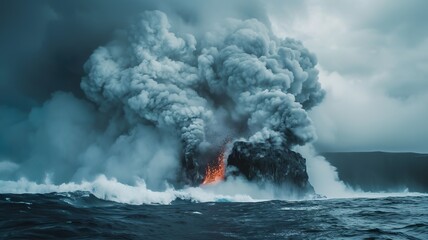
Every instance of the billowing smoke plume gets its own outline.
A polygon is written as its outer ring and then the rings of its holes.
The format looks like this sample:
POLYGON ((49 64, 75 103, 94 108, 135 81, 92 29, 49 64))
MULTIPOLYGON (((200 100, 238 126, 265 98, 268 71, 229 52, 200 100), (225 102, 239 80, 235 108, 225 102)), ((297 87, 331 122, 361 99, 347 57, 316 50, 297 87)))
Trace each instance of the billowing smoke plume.
POLYGON ((188 155, 193 153, 204 139, 204 122, 211 118, 205 99, 199 96, 196 90, 199 84, 198 68, 194 66, 196 62, 195 50, 196 40, 192 35, 186 35, 181 38, 169 31, 170 26, 164 13, 158 12, 145 12, 140 22, 134 25, 125 33, 107 46, 97 49, 85 66, 89 74, 82 82, 82 88, 90 99, 98 103, 104 108, 110 108, 111 105, 125 108, 125 111, 139 117, 144 121, 152 123, 160 128, 170 128, 176 130, 181 137, 184 145, 184 153, 188 155))
MULTIPOLYGON (((262 15, 250 8, 243 16, 242 8, 247 2, 241 1, 232 14, 225 14, 220 17, 211 15, 193 19, 187 26, 179 16, 173 14, 175 8, 167 11, 172 27, 163 12, 145 12, 128 28, 117 32, 110 42, 105 41, 108 23, 104 23, 103 32, 101 41, 91 41, 92 45, 77 43, 85 52, 92 48, 93 54, 79 53, 87 59, 81 84, 84 93, 95 105, 82 98, 78 91, 53 93, 43 104, 35 104, 28 113, 4 102, 0 103, 0 180, 16 180, 24 177, 31 181, 50 181, 56 184, 86 180, 91 181, 101 174, 130 185, 141 178, 150 190, 165 190, 165 182, 175 183, 177 179, 197 183, 203 173, 204 165, 215 155, 226 138, 291 146, 311 141, 316 135, 306 112, 323 98, 324 93, 317 80, 316 58, 297 41, 290 39, 279 39, 273 35, 262 15), (259 20, 218 20, 228 15, 243 18, 255 17, 259 20), (217 29, 207 19, 218 22, 217 29), (101 42, 108 43, 95 49, 101 42)), ((62 72, 57 69, 61 74, 33 89, 40 92, 53 79, 58 79, 60 85, 66 84, 66 80, 77 77, 62 78, 62 72)), ((48 41, 65 43, 66 36, 48 41)), ((95 14, 93 30, 97 29, 99 16, 95 14)), ((75 20, 62 16, 66 26, 75 20)), ((81 29, 85 21, 81 20, 75 29, 81 29)), ((70 50, 63 54, 76 58, 70 50)), ((51 68, 40 68, 40 72, 48 72, 51 68)), ((38 69, 37 61, 29 61, 38 69)), ((56 63, 57 58, 48 60, 56 63)), ((61 45, 60 49, 70 49, 61 45)), ((83 67, 78 60, 78 68, 83 67)), ((48 55, 58 56, 57 52, 48 55)), ((26 67, 19 65, 19 70, 26 67)))
POLYGON ((183 146, 184 163, 186 167, 193 168, 201 161, 207 161, 200 159, 216 140, 212 132, 230 133, 235 137, 245 137, 252 141, 269 141, 284 142, 289 146, 306 143, 315 139, 315 132, 306 111, 321 101, 324 95, 317 78, 316 59, 300 42, 292 39, 277 39, 267 26, 254 19, 244 21, 230 20, 220 28, 206 33, 202 39, 197 39, 190 34, 174 33, 165 14, 157 10, 142 14, 141 19, 128 29, 117 34, 116 38, 108 44, 95 50, 85 65, 87 76, 83 78, 81 86, 88 98, 97 103, 103 111, 122 110, 130 121, 145 125, 152 125, 165 131, 171 131, 171 137, 178 136, 183 146))

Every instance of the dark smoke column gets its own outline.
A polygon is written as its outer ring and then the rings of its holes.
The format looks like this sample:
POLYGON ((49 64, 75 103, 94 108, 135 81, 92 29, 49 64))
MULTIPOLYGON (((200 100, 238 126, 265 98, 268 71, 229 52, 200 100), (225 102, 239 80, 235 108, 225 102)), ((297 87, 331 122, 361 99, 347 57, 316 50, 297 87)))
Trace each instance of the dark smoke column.
POLYGON ((219 139, 211 133, 229 133, 245 142, 256 143, 285 148, 312 141, 315 137, 315 132, 308 116, 307 111, 323 99, 324 93, 318 81, 318 72, 315 68, 316 58, 300 42, 290 39, 278 39, 265 25, 254 19, 244 21, 230 20, 219 29, 207 32, 203 38, 198 40, 192 35, 172 32, 166 15, 158 11, 142 13, 141 20, 125 31, 120 32, 112 42, 95 50, 85 65, 87 76, 83 78, 81 85, 87 96, 106 111, 121 111, 131 125, 142 124, 155 125, 161 131, 171 131, 171 137, 179 137, 183 145, 182 162, 186 177, 190 182, 197 183, 201 181, 204 170, 199 167, 205 165, 210 152, 218 146, 219 139))

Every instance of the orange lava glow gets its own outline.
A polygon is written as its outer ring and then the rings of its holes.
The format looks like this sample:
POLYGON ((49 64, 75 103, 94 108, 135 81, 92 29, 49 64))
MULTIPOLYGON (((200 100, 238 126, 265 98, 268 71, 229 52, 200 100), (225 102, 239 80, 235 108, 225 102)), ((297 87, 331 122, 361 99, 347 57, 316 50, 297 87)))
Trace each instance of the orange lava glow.
POLYGON ((224 146, 221 150, 214 163, 210 165, 208 165, 205 173, 205 177, 202 183, 204 185, 209 184, 213 184, 218 182, 224 180, 225 172, 225 167, 224 158, 225 152, 225 148, 224 146))

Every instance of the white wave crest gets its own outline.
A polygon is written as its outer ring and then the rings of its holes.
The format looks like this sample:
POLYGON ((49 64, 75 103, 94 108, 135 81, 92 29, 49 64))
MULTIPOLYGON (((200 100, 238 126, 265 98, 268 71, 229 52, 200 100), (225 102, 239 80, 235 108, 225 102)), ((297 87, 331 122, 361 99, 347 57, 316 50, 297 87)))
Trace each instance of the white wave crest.
MULTIPOLYGON (((248 182, 241 178, 235 178, 216 184, 197 187, 189 187, 181 189, 176 189, 168 185, 164 191, 154 191, 147 188, 144 180, 137 180, 132 186, 121 182, 114 178, 108 178, 104 175, 100 175, 93 181, 83 181, 79 183, 70 182, 57 185, 48 182, 42 183, 38 183, 22 178, 16 181, 0 181, 0 193, 25 194, 47 193, 58 192, 56 193, 83 191, 89 192, 100 199, 112 201, 121 203, 137 205, 146 204, 170 204, 175 200, 180 199, 195 202, 253 202, 275 200, 306 200, 304 199, 297 199, 286 192, 278 192, 278 189, 268 185, 262 186, 248 182)), ((346 194, 342 193, 339 195, 328 195, 323 199, 338 198, 371 198, 427 195, 428 194, 413 193, 405 191, 392 193, 380 192, 376 193, 347 190, 346 194)), ((314 197, 309 196, 305 199, 314 199, 314 197)))
POLYGON ((164 191, 153 191, 147 188, 144 180, 138 180, 132 185, 125 184, 120 182, 114 178, 108 178, 104 175, 100 175, 93 181, 83 181, 79 183, 71 182, 57 185, 45 180, 45 183, 38 183, 22 178, 16 181, 0 181, 0 193, 11 193, 15 194, 34 193, 69 192, 84 191, 90 192, 98 198, 121 203, 132 204, 169 204, 177 199, 181 199, 196 202, 217 202, 221 201, 240 202, 252 202, 272 199, 273 195, 269 190, 262 190, 258 189, 241 179, 235 179, 215 185, 210 185, 198 187, 189 187, 181 189, 175 189, 168 185, 164 191))

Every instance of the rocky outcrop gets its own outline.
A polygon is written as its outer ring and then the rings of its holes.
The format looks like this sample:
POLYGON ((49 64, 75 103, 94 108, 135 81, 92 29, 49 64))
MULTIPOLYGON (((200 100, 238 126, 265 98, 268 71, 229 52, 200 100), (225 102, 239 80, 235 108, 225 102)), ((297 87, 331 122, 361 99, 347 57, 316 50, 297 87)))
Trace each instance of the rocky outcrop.
POLYGON ((261 182, 266 181, 271 182, 278 186, 287 187, 300 195, 305 194, 311 194, 315 192, 308 180, 308 175, 306 171, 306 160, 299 154, 289 149, 283 145, 277 146, 265 143, 252 143, 239 141, 234 143, 232 151, 228 158, 227 162, 228 166, 232 166, 236 167, 237 171, 231 171, 235 175, 240 174, 244 176, 250 181, 256 181, 261 182))

